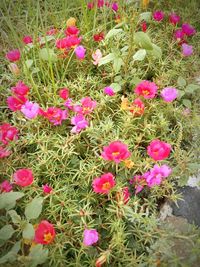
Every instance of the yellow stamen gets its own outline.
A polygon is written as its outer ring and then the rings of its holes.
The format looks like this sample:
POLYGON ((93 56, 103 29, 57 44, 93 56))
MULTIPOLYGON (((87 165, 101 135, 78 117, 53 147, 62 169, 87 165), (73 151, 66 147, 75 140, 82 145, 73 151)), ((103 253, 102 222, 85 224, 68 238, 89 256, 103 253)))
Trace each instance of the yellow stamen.
POLYGON ((105 190, 109 190, 111 187, 110 183, 108 182, 107 182, 103 184, 102 189, 105 190))
POLYGON ((45 242, 50 243, 52 241, 53 237, 51 233, 46 233, 48 234, 44 234, 44 240, 45 242))

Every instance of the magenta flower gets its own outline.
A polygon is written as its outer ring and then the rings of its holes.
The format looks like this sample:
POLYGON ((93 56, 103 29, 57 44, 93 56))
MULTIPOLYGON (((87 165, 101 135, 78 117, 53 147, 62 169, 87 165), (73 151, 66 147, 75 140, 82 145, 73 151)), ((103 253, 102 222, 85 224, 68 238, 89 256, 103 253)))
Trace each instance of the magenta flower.
POLYGON ((74 133, 79 133, 79 132, 87 127, 88 127, 89 123, 88 122, 82 114, 78 114, 80 115, 77 115, 73 117, 72 116, 71 123, 72 125, 76 125, 72 128, 71 132, 74 133))
POLYGON ((10 150, 3 146, 0 146, 0 159, 3 158, 8 157, 12 152, 10 150))
POLYGON ((185 23, 183 24, 182 25, 182 31, 186 34, 184 35, 190 36, 194 35, 196 32, 195 28, 190 25, 190 24, 185 23))
POLYGON ((7 99, 7 104, 10 110, 14 111, 14 112, 21 109, 22 105, 24 105, 27 100, 28 99, 24 96, 22 95, 19 95, 15 96, 9 96, 7 99))
POLYGON ((85 57, 86 50, 83 46, 79 45, 81 46, 77 46, 74 51, 75 51, 76 56, 79 60, 83 60, 85 57))
POLYGON ((156 140, 152 140, 147 148, 147 151, 148 155, 156 161, 164 160, 165 159, 169 157, 171 150, 171 145, 162 141, 155 139, 156 140))
POLYGON ((145 81, 140 82, 136 87, 134 91, 138 96, 142 96, 147 99, 154 98, 156 96, 158 87, 156 85, 154 82, 151 82, 147 80, 143 80, 145 81))
POLYGON ((183 39, 184 39, 184 35, 185 35, 183 31, 181 30, 183 29, 177 29, 174 33, 174 38, 179 41, 183 39))
POLYGON ((103 151, 101 155, 103 159, 110 161, 114 161, 115 163, 119 163, 124 160, 130 157, 131 154, 128 149, 128 146, 120 141, 112 141, 108 146, 104 146, 103 149, 103 151))
POLYGON ((180 16, 176 15, 178 14, 172 13, 169 15, 169 19, 170 23, 175 25, 179 23, 180 19, 180 16))
POLYGON ((0 192, 10 192, 13 188, 12 189, 12 185, 8 180, 4 180, 0 185, 0 192))
POLYGON ((101 194, 108 194, 110 191, 115 185, 116 184, 115 181, 114 177, 112 173, 106 173, 102 175, 101 176, 94 179, 92 185, 94 193, 95 192, 101 194))
POLYGON ((105 87, 104 90, 104 94, 111 96, 114 96, 115 94, 114 90, 112 89, 114 88, 109 87, 105 87))
POLYGON ((87 7, 89 10, 93 9, 94 5, 94 3, 93 2, 89 2, 87 5, 87 7))
POLYGON ((112 4, 112 10, 115 12, 117 12, 119 7, 118 8, 118 4, 119 3, 115 2, 113 3, 112 4))
POLYGON ((172 102, 174 100, 178 97, 178 92, 176 88, 168 87, 164 88, 161 92, 161 97, 162 97, 164 101, 168 102, 172 102))
POLYGON ((36 103, 31 102, 27 100, 23 106, 22 104, 21 111, 25 116, 28 119, 32 119, 36 118, 39 112, 39 105, 36 103))
POLYGON ((46 184, 42 186, 43 190, 44 195, 45 194, 49 194, 53 192, 53 188, 47 184, 46 184))
POLYGON ((146 180, 143 175, 137 175, 132 179, 131 180, 131 184, 134 184, 135 192, 135 194, 137 194, 142 191, 144 187, 146 184, 146 180))
POLYGON ((74 105, 73 104, 73 100, 70 98, 69 98, 65 101, 64 106, 65 106, 69 109, 72 110, 74 105))
POLYGON ((4 145, 8 145, 8 143, 18 139, 18 132, 19 132, 17 128, 12 126, 8 123, 2 123, 4 124, 0 125, 0 143, 1 141, 4 145))
POLYGON ((84 115, 90 114, 96 107, 97 103, 98 102, 94 101, 89 97, 85 97, 81 99, 81 102, 82 110, 78 111, 84 115))
POLYGON ((25 84, 21 81, 20 81, 14 86, 16 87, 12 87, 11 90, 13 94, 22 96, 26 96, 29 92, 30 88, 25 84))
POLYGON ((189 45, 184 43, 183 45, 182 43, 182 53, 185 57, 189 56, 193 54, 193 46, 189 45))
POLYGON ((155 11, 153 14, 153 16, 154 20, 158 21, 162 21, 164 17, 164 12, 160 11, 155 11))
POLYGON ((96 229, 85 229, 83 234, 84 236, 83 240, 83 244, 86 246, 90 246, 94 244, 98 241, 99 237, 98 233, 96 229))
POLYGON ((160 185, 162 182, 164 178, 168 177, 171 173, 172 172, 171 168, 167 165, 157 166, 159 165, 154 165, 154 166, 150 171, 143 175, 146 179, 147 185, 150 187, 152 187, 156 185, 160 185))
POLYGON ((67 110, 63 110, 59 108, 55 107, 50 107, 46 110, 48 111, 44 111, 40 110, 40 115, 41 115, 46 118, 54 125, 61 125, 63 120, 66 120, 68 116, 68 114, 67 110))
POLYGON ((19 50, 17 49, 9 51, 6 55, 6 57, 9 61, 14 62, 19 60, 21 55, 19 50))
POLYGON ((30 36, 24 36, 23 38, 23 42, 26 44, 32 43, 33 41, 32 37, 30 36))

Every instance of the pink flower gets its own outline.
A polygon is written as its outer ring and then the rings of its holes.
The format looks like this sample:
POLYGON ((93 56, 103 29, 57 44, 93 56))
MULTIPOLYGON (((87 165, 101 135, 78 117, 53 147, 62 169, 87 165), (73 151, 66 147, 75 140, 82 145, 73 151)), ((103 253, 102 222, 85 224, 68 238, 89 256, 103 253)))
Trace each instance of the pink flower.
POLYGON ((182 25, 182 30, 187 36, 191 36, 195 34, 196 34, 196 32, 195 28, 190 25, 190 24, 185 23, 183 24, 182 25))
POLYGON ((76 56, 79 60, 83 60, 85 57, 86 50, 83 46, 79 45, 81 46, 77 46, 74 51, 75 51, 76 56))
POLYGON ((23 106, 22 104, 21 111, 25 116, 28 119, 32 119, 36 118, 39 112, 39 105, 36 103, 31 102, 27 100, 23 106))
POLYGON ((4 158, 9 156, 12 152, 10 150, 3 146, 0 146, 0 158, 4 158))
POLYGON ((113 173, 106 173, 101 176, 94 179, 92 185, 94 193, 95 192, 101 194, 108 194, 110 191, 115 185, 115 180, 113 175, 111 174, 113 173))
POLYGON ((104 6, 104 0, 98 0, 97 4, 98 8, 100 8, 104 6))
POLYGON ((11 90, 13 94, 17 95, 26 96, 28 93, 30 89, 28 86, 21 81, 20 81, 14 86, 16 87, 12 87, 11 90))
POLYGON ((118 8, 118 4, 119 3, 115 2, 113 3, 112 4, 112 10, 115 12, 117 12, 119 7, 118 8))
POLYGON ((168 102, 172 102, 174 100, 178 97, 178 92, 176 88, 168 87, 164 88, 161 92, 161 97, 162 97, 164 101, 168 102))
POLYGON ((89 10, 93 9, 94 5, 94 3, 93 2, 89 2, 87 5, 87 7, 89 10))
POLYGON ((135 193, 136 194, 137 194, 142 191, 144 187, 146 184, 146 180, 144 176, 142 175, 137 175, 135 176, 134 177, 132 181, 131 179, 131 184, 134 183, 135 193))
POLYGON ((53 125, 61 125, 63 120, 67 120, 66 119, 68 116, 67 110, 61 110, 60 108, 54 107, 49 107, 46 112, 44 111, 42 115, 48 119, 53 125))
POLYGON ((23 38, 23 42, 26 44, 32 43, 33 41, 32 37, 27 35, 28 36, 24 36, 23 38))
POLYGON ((156 85, 154 82, 150 82, 150 81, 145 80, 141 82, 136 86, 136 87, 134 91, 137 95, 142 96, 147 99, 154 98, 157 92, 158 87, 156 85))
POLYGON ((180 16, 176 15, 178 14, 172 13, 169 15, 169 19, 170 23, 175 25, 179 23, 180 19, 180 16))
POLYGON ((13 74, 17 76, 20 74, 20 70, 18 66, 16 66, 18 65, 14 63, 10 63, 8 66, 8 67, 12 73, 13 74))
POLYGON ((8 180, 4 180, 0 185, 0 191, 3 192, 10 192, 13 188, 12 189, 12 185, 8 180))
POLYGON ((59 95, 63 100, 67 100, 68 96, 69 96, 69 92, 68 88, 62 88, 61 90, 60 88, 59 95))
POLYGON ((88 127, 89 123, 88 122, 82 114, 78 114, 80 115, 77 115, 73 117, 72 116, 71 123, 72 125, 76 125, 72 128, 71 132, 74 133, 78 133, 82 130, 88 127))
POLYGON ((131 153, 128 150, 128 146, 123 143, 119 141, 113 141, 115 142, 111 142, 108 146, 104 146, 103 149, 103 151, 101 155, 104 159, 109 161, 113 161, 117 163, 118 163, 130 157, 131 153))
POLYGON ((58 29, 54 28, 53 28, 48 31, 46 33, 47 36, 51 36, 56 34, 57 32, 58 34, 58 29))
POLYGON ((153 140, 147 148, 147 152, 150 157, 157 161, 163 160, 169 157, 169 156, 171 149, 171 145, 162 141, 158 140, 153 140))
POLYGON ((84 236, 83 240, 83 244, 86 246, 90 246, 94 244, 98 241, 99 237, 98 233, 96 229, 85 229, 83 234, 84 236))
POLYGON ((98 48, 92 55, 92 57, 94 61, 92 61, 94 65, 98 65, 102 57, 102 54, 100 50, 98 48))
POLYGON ((13 176, 15 183, 20 186, 24 187, 28 186, 32 184, 34 179, 33 175, 32 170, 28 169, 21 169, 17 171, 16 171, 13 176))
POLYGON ((149 188, 150 186, 150 188, 156 185, 160 185, 162 182, 164 178, 168 177, 171 173, 172 172, 171 168, 167 165, 157 166, 159 165, 154 165, 154 167, 147 173, 146 174, 146 181, 149 188))
POLYGON ((10 142, 14 140, 17 140, 18 138, 18 132, 19 132, 17 128, 12 126, 8 123, 3 123, 5 124, 0 125, 0 142, 1 142, 5 145, 6 145, 10 142))
POLYGON ((19 50, 17 49, 9 51, 6 55, 6 57, 9 61, 14 62, 19 60, 21 55, 19 50))
POLYGON ((98 102, 94 101, 89 97, 84 97, 86 98, 82 98, 81 101, 82 111, 80 112, 84 115, 90 114, 96 107, 97 103, 98 102))
POLYGON ((109 87, 105 87, 104 90, 104 94, 111 96, 114 96, 115 94, 114 90, 112 89, 114 88, 109 87))
POLYGON ((46 184, 42 186, 43 190, 44 195, 45 194, 49 194, 53 192, 53 188, 47 184, 46 184))
POLYGON ((15 112, 16 111, 21 109, 22 105, 24 105, 27 100, 28 99, 24 96, 20 95, 16 96, 9 96, 7 99, 7 104, 9 108, 10 109, 15 112))
POLYGON ((74 105, 73 106, 73 102, 71 98, 68 98, 66 102, 65 100, 64 107, 65 105, 68 109, 72 110, 74 105))
POLYGON ((184 39, 184 31, 183 33, 182 29, 177 29, 174 33, 174 38, 179 41, 184 39))
POLYGON ((164 12, 160 11, 155 11, 153 14, 153 16, 154 20, 158 21, 162 21, 164 17, 164 12))
POLYGON ((182 43, 182 53, 185 57, 189 56, 193 54, 193 46, 189 45, 184 43, 183 45, 182 43))

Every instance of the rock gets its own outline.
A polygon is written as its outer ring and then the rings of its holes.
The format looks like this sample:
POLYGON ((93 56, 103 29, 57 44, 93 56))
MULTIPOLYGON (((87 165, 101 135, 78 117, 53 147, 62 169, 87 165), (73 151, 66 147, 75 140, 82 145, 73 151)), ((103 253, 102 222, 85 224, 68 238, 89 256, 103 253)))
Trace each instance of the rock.
POLYGON ((173 211, 173 215, 178 216, 180 216, 188 220, 189 223, 194 224, 200 227, 200 189, 199 189, 196 187, 191 187, 188 186, 178 189, 178 193, 181 193, 183 199, 177 201, 177 206, 175 203, 171 204, 172 209, 173 211))

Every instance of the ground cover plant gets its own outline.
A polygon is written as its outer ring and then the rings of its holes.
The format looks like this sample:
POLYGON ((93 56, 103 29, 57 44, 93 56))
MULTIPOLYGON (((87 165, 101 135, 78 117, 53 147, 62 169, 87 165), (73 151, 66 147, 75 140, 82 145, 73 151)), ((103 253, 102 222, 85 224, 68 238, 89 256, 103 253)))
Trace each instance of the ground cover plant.
MULTIPOLYGON (((166 200, 175 201, 181 197, 177 192, 177 187, 185 184, 189 176, 199 170, 198 137, 200 123, 199 116, 199 30, 198 19, 199 5, 198 1, 143 1, 38 1, 18 1, 12 2, 3 0, 1 4, 1 44, 2 52, 0 100, 1 104, 0 143, 0 166, 1 170, 0 199, 0 236, 1 266, 76 266, 183 266, 180 259, 170 251, 170 236, 176 237, 181 235, 161 226, 158 214, 160 205, 166 200)), ((200 246, 199 230, 193 229, 192 235, 181 237, 194 246, 194 250, 186 266, 191 266, 198 257, 200 246)))

